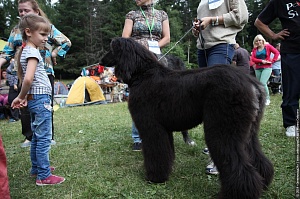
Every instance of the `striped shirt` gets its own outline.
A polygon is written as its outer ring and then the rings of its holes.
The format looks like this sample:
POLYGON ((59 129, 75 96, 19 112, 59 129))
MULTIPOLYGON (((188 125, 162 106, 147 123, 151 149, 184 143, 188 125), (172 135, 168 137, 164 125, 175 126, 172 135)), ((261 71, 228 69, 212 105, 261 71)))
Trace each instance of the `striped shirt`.
POLYGON ((36 58, 38 61, 38 63, 30 89, 27 94, 46 94, 51 95, 52 93, 52 89, 51 84, 48 77, 45 69, 44 66, 43 60, 38 49, 29 46, 25 46, 23 50, 21 55, 20 62, 22 67, 23 75, 23 81, 26 71, 28 62, 27 61, 28 58, 36 58))

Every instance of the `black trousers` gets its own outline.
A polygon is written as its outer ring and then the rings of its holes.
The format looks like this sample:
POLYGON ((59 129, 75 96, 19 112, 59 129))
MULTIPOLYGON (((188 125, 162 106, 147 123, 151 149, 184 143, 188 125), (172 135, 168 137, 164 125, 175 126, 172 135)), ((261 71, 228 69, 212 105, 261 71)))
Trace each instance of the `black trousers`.
MULTIPOLYGON (((28 108, 29 107, 24 107, 20 109, 21 111, 21 117, 22 133, 26 138, 26 139, 31 141, 32 140, 32 136, 33 134, 31 128, 31 121, 30 114, 28 108)), ((52 89, 51 102, 52 107, 53 107, 54 93, 54 76, 52 75, 48 75, 48 77, 50 81, 52 89)), ((53 111, 52 113, 52 140, 54 140, 54 133, 53 116, 53 111)))
MULTIPOLYGON (((18 94, 18 90, 16 90, 15 91, 14 86, 10 86, 9 88, 8 101, 9 105, 11 105, 12 101, 16 98, 18 94)), ((19 120, 20 118, 19 109, 13 109, 10 107, 9 117, 15 120, 19 120)))
POLYGON ((286 128, 290 126, 296 125, 297 119, 297 110, 299 109, 300 87, 300 69, 299 65, 300 59, 300 54, 289 54, 281 53, 281 58, 282 86, 283 92, 282 101, 283 99, 281 106, 282 110, 283 122, 283 126, 286 128))

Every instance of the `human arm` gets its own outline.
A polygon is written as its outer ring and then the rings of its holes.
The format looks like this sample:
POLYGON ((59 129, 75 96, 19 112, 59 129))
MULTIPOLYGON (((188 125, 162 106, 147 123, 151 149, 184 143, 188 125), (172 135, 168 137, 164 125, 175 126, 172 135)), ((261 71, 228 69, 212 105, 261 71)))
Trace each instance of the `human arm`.
POLYGON ((17 32, 17 28, 14 28, 11 32, 9 36, 8 42, 7 43, 4 47, 3 52, 5 53, 1 54, 0 55, 0 68, 6 63, 10 61, 15 55, 16 51, 17 48, 22 45, 22 40, 18 40, 15 38, 19 38, 19 35, 15 32, 17 32))
MULTIPOLYGON (((277 60, 274 61, 280 61, 281 60, 281 55, 279 54, 278 58, 277 58, 277 60)), ((279 52, 280 53, 280 52, 279 52)))
POLYGON ((58 53, 58 49, 54 49, 51 53, 51 57, 52 59, 53 65, 57 65, 57 60, 56 62, 57 59, 56 58, 58 53))
POLYGON ((72 44, 68 37, 67 37, 61 32, 53 25, 51 25, 51 33, 49 36, 49 40, 47 41, 50 41, 52 45, 56 46, 52 49, 51 54, 52 59, 54 59, 53 62, 55 61, 55 63, 53 63, 55 66, 56 61, 56 57, 58 56, 62 58, 65 58, 66 54, 69 50, 72 44))
POLYGON ((23 82, 22 81, 22 86, 21 90, 19 94, 13 101, 11 105, 12 108, 20 108, 24 106, 27 106, 27 100, 26 96, 32 84, 35 72, 37 67, 38 61, 36 58, 29 58, 28 57, 27 62, 28 60, 27 67, 23 82))
MULTIPOLYGON (((229 27, 233 26, 233 29, 241 30, 248 21, 248 12, 247 7, 244 1, 245 0, 233 0, 229 1, 226 1, 221 5, 217 8, 213 10, 208 10, 205 6, 204 10, 204 6, 200 6, 201 4, 200 2, 197 12, 201 12, 199 13, 198 14, 198 18, 201 22, 199 26, 201 29, 205 29, 210 25, 213 27, 222 26, 226 28, 229 27)), ((207 6, 206 5, 205 2, 203 5, 207 6)), ((198 34, 194 34, 195 36, 198 34)))
POLYGON ((6 59, 5 59, 1 57, 0 58, 0 70, 2 66, 7 62, 6 59))
POLYGON ((231 1, 230 2, 230 10, 229 12, 222 15, 223 19, 221 17, 221 23, 223 23, 225 27, 235 26, 236 27, 241 28, 245 27, 243 26, 248 23, 248 19, 249 17, 248 10, 246 4, 244 0, 233 0, 231 1))
POLYGON ((251 60, 254 64, 258 64, 263 63, 263 60, 261 59, 256 58, 256 56, 257 48, 253 48, 252 51, 251 56, 251 60))
POLYGON ((269 53, 268 58, 270 59, 267 59, 273 63, 278 60, 278 59, 280 55, 279 51, 271 45, 269 44, 267 44, 267 46, 269 49, 269 53), (272 52, 273 54, 274 55, 272 59, 271 59, 270 55, 271 55, 272 52))
POLYGON ((196 19, 195 19, 193 23, 193 27, 192 32, 195 37, 198 37, 200 32, 200 27, 203 30, 208 26, 210 25, 213 19, 213 17, 204 17, 202 18, 200 19, 202 20, 196 19))
POLYGON ((125 19, 125 23, 123 28, 122 37, 127 38, 131 37, 133 25, 133 21, 130 19, 125 19))
POLYGON ((224 24, 224 20, 223 16, 215 16, 213 17, 203 17, 201 20, 201 21, 200 25, 202 29, 204 29, 208 26, 211 25, 215 26, 224 24), (216 25, 213 25, 214 24, 216 25))
MULTIPOLYGON (((170 43, 170 30, 168 16, 166 12, 161 10, 158 10, 155 15, 156 18, 157 16, 157 21, 158 25, 155 25, 162 28, 157 30, 158 34, 156 36, 155 34, 155 39, 158 43, 158 47, 162 48, 170 43)), ((135 29, 135 25, 136 21, 138 23, 141 17, 141 16, 138 15, 136 11, 131 11, 126 15, 122 35, 122 37, 127 38, 134 37, 132 36, 140 33, 139 37, 143 38, 141 39, 146 39, 146 36, 145 31, 149 32, 149 31, 148 27, 147 30, 141 30, 143 31, 137 33, 135 29)))
POLYGON ((169 20, 167 19, 163 21, 162 26, 162 36, 161 40, 159 40, 158 44, 160 48, 162 48, 169 44, 170 42, 170 33, 169 20))
POLYGON ((289 33, 288 29, 284 29, 277 33, 273 32, 269 27, 268 25, 264 24, 261 20, 257 18, 255 21, 254 25, 258 28, 258 30, 269 38, 271 38, 273 40, 284 40, 284 38, 290 35, 290 31, 289 33))
MULTIPOLYGON (((273 63, 269 60, 265 59, 260 59, 256 57, 257 48, 253 48, 251 55, 251 59, 253 63, 254 62, 256 64, 260 64, 258 65, 263 64, 268 64, 273 63)), ((268 57, 271 55, 267 56, 268 57)))
POLYGON ((3 52, 5 53, 1 54, 0 55, 0 69, 5 63, 10 62, 10 61, 15 55, 15 54, 20 46, 22 45, 22 37, 20 32, 18 28, 16 27, 14 27, 10 33, 9 37, 7 41, 7 43, 4 47, 3 52))

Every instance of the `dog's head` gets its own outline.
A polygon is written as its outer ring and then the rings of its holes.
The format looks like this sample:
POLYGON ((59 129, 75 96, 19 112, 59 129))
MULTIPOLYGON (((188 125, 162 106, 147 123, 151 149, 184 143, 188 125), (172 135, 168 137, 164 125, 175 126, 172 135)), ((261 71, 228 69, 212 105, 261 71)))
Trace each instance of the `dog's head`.
POLYGON ((115 66, 115 75, 124 82, 131 85, 132 78, 136 77, 144 72, 147 68, 148 63, 157 62, 156 57, 150 51, 140 44, 130 38, 126 38, 118 37, 120 38, 115 38, 111 41, 110 45, 110 49, 108 53, 101 59, 101 64, 108 67, 111 66, 115 66))

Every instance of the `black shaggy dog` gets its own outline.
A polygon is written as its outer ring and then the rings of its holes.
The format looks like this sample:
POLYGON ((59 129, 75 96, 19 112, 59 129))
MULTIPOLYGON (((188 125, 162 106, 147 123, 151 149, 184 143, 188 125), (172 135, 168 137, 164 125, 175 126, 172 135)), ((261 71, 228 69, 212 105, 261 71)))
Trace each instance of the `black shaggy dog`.
POLYGON ((202 123, 204 124, 205 140, 213 160, 218 169, 221 186, 218 198, 223 199, 258 199, 271 182, 274 174, 273 165, 262 152, 258 137, 259 128, 265 104, 265 95, 263 86, 254 78, 244 74, 237 69, 228 65, 219 65, 202 69, 180 71, 163 67, 156 59, 152 53, 132 39, 120 38, 114 38, 111 43, 110 51, 102 58, 102 64, 107 66, 115 65, 115 75, 130 86, 130 94, 128 104, 130 113, 143 141, 143 146, 144 165, 146 170, 147 180, 156 183, 164 182, 168 179, 175 158, 173 138, 173 131, 180 131, 192 128, 202 123))
MULTIPOLYGON (((183 61, 179 58, 173 55, 169 54, 164 57, 158 57, 160 60, 160 58, 162 59, 161 63, 163 63, 169 68, 173 70, 186 70, 186 67, 183 61)), ((183 138, 184 142, 189 145, 195 145, 195 142, 189 137, 188 130, 183 130, 185 131, 181 131, 183 138)))

